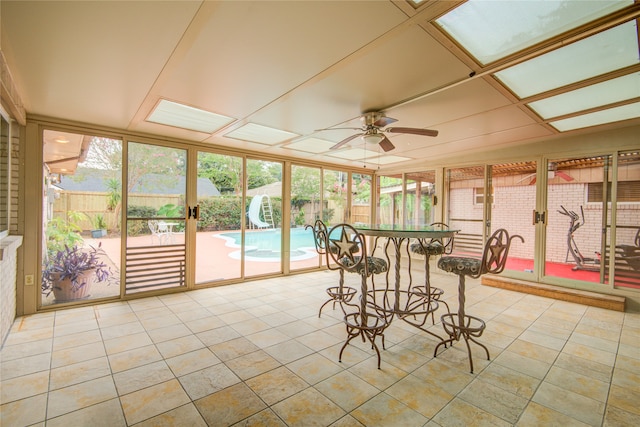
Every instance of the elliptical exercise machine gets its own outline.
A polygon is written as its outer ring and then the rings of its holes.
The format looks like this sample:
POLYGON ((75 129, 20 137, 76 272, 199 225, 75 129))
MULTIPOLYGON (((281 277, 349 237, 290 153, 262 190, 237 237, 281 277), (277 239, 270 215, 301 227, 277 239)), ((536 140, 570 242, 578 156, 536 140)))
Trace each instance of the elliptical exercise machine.
POLYGON ((574 238, 574 233, 585 223, 583 207, 580 205, 581 215, 579 215, 573 211, 568 211, 565 207, 561 205, 562 210, 558 210, 558 212, 570 218, 570 225, 567 236, 567 246, 568 246, 566 259, 568 262, 569 252, 577 265, 571 269, 573 270, 600 271, 600 252, 595 252, 597 258, 585 258, 580 251, 574 238))

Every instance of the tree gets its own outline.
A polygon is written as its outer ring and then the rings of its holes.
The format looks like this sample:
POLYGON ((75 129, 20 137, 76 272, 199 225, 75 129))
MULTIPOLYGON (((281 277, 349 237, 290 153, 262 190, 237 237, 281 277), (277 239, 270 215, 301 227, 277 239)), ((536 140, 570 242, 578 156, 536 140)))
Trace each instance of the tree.
MULTIPOLYGON (((316 210, 316 202, 320 197, 321 192, 320 187, 320 169, 302 166, 296 166, 292 166, 291 193, 292 217, 295 213, 292 211, 297 210, 300 214, 305 204, 310 203, 312 209, 316 210)), ((311 212, 313 213, 315 217, 315 212, 311 212)))
POLYGON ((240 194, 242 187, 242 159, 239 157, 210 153, 202 152, 198 154, 198 177, 209 179, 218 189, 223 194, 240 194))
POLYGON ((173 186, 178 176, 186 177, 186 150, 140 143, 130 142, 128 145, 128 174, 127 191, 131 192, 133 188, 138 187, 139 191, 144 191, 145 187, 149 185, 159 186, 160 185, 173 186), (143 182, 143 177, 154 173, 159 179, 149 183, 143 182))
POLYGON ((276 182, 282 181, 282 164, 277 162, 273 162, 249 159, 247 162, 247 188, 252 189, 264 186, 276 182))

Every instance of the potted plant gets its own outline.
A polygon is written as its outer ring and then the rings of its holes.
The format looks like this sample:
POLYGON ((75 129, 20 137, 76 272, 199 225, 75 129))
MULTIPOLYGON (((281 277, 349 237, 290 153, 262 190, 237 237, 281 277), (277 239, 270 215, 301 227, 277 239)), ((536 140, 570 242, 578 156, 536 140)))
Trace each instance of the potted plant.
POLYGON ((97 256, 102 252, 101 248, 90 247, 90 250, 83 250, 77 245, 70 247, 65 245, 64 250, 58 250, 49 257, 42 274, 41 292, 48 297, 52 291, 57 302, 63 302, 87 298, 92 281, 101 282, 107 280, 110 275, 110 268, 97 256))
POLYGON ((103 214, 96 214, 91 220, 94 228, 91 232, 93 238, 98 238, 103 237, 107 235, 107 226, 106 221, 103 214))
POLYGON ((83 213, 75 211, 68 211, 66 218, 56 217, 49 221, 46 228, 46 240, 47 254, 52 256, 55 252, 63 250, 67 246, 73 246, 77 244, 82 244, 83 240, 81 235, 82 229, 78 224, 86 215, 83 213))

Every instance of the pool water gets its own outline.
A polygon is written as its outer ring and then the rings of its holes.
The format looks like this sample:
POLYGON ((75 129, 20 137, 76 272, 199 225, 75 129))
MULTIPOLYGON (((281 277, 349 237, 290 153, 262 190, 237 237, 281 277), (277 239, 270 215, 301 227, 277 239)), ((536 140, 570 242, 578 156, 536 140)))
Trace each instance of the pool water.
MULTIPOLYGON (((245 259, 252 261, 262 261, 269 262, 278 261, 281 259, 282 245, 282 229, 269 229, 267 230, 247 230, 245 237, 245 259)), ((312 229, 306 230, 303 228, 290 229, 290 248, 291 252, 290 257, 291 261, 309 259, 317 256, 312 229)), ((213 235, 215 237, 222 238, 227 241, 226 246, 240 248, 241 246, 241 232, 231 232, 213 235)), ((232 259, 240 259, 240 249, 229 254, 232 259)))

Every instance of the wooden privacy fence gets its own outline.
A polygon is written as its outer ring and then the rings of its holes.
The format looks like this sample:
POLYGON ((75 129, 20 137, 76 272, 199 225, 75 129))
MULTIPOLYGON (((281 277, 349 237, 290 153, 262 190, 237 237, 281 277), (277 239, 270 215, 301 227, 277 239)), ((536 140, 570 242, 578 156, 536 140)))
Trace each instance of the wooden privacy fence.
MULTIPOLYGON (((103 215, 109 229, 117 228, 117 213, 107 209, 107 200, 108 194, 104 192, 72 191, 61 191, 53 206, 53 217, 66 217, 66 212, 73 211, 85 213, 88 217, 77 224, 85 231, 94 229, 90 219, 99 214, 103 215)), ((134 194, 128 196, 128 202, 130 206, 145 206, 157 209, 167 204, 180 205, 183 201, 182 195, 160 194, 134 194)), ((369 205, 351 205, 352 223, 371 223, 369 205)), ((306 223, 311 223, 314 219, 314 211, 312 205, 308 203, 303 206, 306 216, 306 223)), ((329 207, 338 208, 329 204, 329 207)))
MULTIPOLYGON (((93 226, 90 219, 99 214, 103 215, 109 228, 116 228, 119 218, 116 218, 116 213, 107 209, 107 193, 101 192, 65 191, 59 193, 60 197, 55 200, 53 207, 53 213, 55 217, 65 217, 67 212, 71 211, 82 212, 88 215, 88 218, 81 220, 78 225, 84 230, 91 230, 93 226)), ((167 204, 178 204, 182 203, 180 195, 146 194, 136 194, 128 196, 128 202, 130 206, 148 206, 157 209, 167 204)))
POLYGON ((351 209, 352 223, 358 223, 367 224, 371 223, 370 214, 370 209, 371 209, 370 205, 352 205, 351 209))

